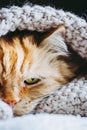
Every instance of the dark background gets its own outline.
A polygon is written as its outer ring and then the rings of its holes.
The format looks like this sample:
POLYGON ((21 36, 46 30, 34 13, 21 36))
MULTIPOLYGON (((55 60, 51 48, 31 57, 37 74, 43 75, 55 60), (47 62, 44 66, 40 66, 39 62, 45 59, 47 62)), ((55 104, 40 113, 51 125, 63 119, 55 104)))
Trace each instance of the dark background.
POLYGON ((63 9, 67 11, 70 11, 80 16, 83 16, 87 21, 87 15, 86 17, 87 11, 87 3, 86 5, 87 1, 87 0, 0 0, 0 8, 5 7, 7 7, 13 5, 21 6, 26 3, 29 2, 34 3, 32 4, 37 4, 45 6, 45 5, 49 5, 58 9, 62 8, 63 9))

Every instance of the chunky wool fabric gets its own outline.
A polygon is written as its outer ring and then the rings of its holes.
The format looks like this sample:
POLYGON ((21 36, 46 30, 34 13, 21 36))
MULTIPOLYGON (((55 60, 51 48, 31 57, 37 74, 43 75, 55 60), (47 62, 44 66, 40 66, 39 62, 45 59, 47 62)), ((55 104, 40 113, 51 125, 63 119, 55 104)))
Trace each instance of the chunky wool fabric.
MULTIPOLYGON (((43 32, 48 30, 48 29, 57 27, 59 25, 64 24, 64 25, 66 29, 65 35, 65 39, 66 43, 70 45, 81 57, 87 60, 87 24, 85 20, 69 12, 66 12, 62 10, 58 10, 54 8, 48 6, 44 7, 36 5, 33 6, 29 5, 25 5, 22 7, 13 6, 9 8, 2 8, 0 11, 0 36, 2 36, 8 33, 8 32, 12 32, 16 30, 17 29, 22 30, 27 29, 29 30, 43 32)), ((84 77, 78 77, 71 82, 66 85, 60 90, 56 91, 55 93, 44 99, 39 103, 33 111, 34 113, 39 112, 58 113, 79 114, 83 116, 87 116, 87 76, 82 76, 84 77)))
POLYGON ((33 112, 36 113, 38 112, 39 113, 47 112, 45 113, 63 114, 72 114, 76 115, 80 114, 82 116, 87 116, 87 77, 80 77, 82 78, 75 79, 70 83, 69 83, 62 88, 62 89, 57 91, 53 94, 43 100, 38 104, 33 112))
POLYGON ((7 104, 0 100, 0 122, 3 118, 3 120, 12 118, 13 116, 12 108, 7 104))
POLYGON ((42 7, 37 5, 33 6, 26 5, 21 8, 16 6, 12 6, 11 8, 4 8, 0 10, 0 36, 3 35, 5 35, 7 32, 16 30, 17 28, 21 30, 26 29, 34 31, 34 30, 44 32, 42 31, 47 31, 45 30, 58 26, 56 25, 64 24, 66 28, 66 34, 65 39, 67 43, 71 45, 74 50, 78 51, 79 54, 83 57, 87 59, 87 25, 86 21, 73 14, 69 12, 65 12, 62 10, 57 10, 48 6, 46 7, 42 7))

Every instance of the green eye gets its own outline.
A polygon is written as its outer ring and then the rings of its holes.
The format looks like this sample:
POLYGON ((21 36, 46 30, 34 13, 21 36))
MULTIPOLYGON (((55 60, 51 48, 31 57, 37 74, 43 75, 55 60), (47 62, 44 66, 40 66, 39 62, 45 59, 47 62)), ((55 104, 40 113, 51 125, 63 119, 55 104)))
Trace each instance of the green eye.
POLYGON ((38 83, 40 80, 41 79, 35 78, 29 78, 31 79, 27 79, 23 82, 26 84, 30 85, 38 83))

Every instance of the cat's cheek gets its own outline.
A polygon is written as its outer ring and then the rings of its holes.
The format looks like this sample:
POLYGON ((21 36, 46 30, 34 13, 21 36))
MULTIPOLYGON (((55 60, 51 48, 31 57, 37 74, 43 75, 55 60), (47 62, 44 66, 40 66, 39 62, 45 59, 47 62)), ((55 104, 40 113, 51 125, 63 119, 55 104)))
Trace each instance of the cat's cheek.
POLYGON ((22 115, 27 114, 33 110, 37 104, 39 100, 30 100, 29 98, 25 98, 23 99, 14 106, 13 111, 14 115, 22 115))

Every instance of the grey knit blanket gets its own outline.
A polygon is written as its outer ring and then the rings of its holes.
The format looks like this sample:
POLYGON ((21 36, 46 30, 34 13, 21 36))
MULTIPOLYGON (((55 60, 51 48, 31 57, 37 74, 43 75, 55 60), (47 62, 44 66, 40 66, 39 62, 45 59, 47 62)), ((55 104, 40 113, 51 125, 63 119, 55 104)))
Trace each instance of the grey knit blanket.
MULTIPOLYGON (((85 20, 69 12, 66 12, 62 10, 58 10, 49 6, 43 7, 36 5, 32 6, 28 5, 25 5, 22 7, 13 6, 9 8, 2 8, 0 11, 0 36, 7 34, 8 32, 12 32, 16 30, 17 29, 22 30, 27 29, 29 30, 43 32, 48 30, 48 29, 57 27, 59 25, 64 24, 66 29, 65 38, 66 43, 67 43, 83 58, 87 60, 87 24, 85 20)), ((87 116, 87 77, 86 75, 84 76, 80 76, 75 79, 71 82, 70 82, 61 89, 50 95, 46 98, 39 102, 35 109, 31 112, 38 113, 44 112, 51 113, 55 113, 74 114, 79 114, 82 116, 87 116)), ((6 111, 2 104, 4 103, 1 100, 0 105, 0 119, 9 117, 8 110, 6 111), (3 115, 2 113, 3 110, 3 115)))

